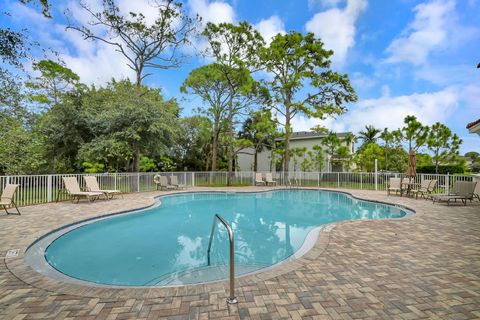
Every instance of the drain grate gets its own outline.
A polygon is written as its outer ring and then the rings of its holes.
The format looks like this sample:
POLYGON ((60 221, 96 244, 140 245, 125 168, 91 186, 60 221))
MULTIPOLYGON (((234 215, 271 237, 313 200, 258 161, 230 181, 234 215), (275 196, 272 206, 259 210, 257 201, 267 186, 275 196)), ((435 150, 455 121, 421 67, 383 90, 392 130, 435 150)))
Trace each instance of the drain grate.
POLYGON ((18 256, 19 254, 20 249, 10 249, 12 250, 8 250, 5 257, 8 258, 14 258, 18 256))

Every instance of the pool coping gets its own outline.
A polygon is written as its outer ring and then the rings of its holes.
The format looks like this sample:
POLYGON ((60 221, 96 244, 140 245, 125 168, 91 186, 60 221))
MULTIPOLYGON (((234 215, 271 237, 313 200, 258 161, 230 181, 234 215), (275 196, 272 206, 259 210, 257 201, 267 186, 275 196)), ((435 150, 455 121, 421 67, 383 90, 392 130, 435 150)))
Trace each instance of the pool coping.
MULTIPOLYGON (((173 296, 180 296, 188 294, 198 294, 215 291, 228 291, 228 280, 218 280, 202 283, 168 286, 137 287, 131 286, 115 286, 99 285, 92 282, 78 280, 82 283, 71 283, 51 278, 34 270, 25 260, 26 251, 41 240, 61 230, 72 227, 72 230, 79 226, 122 214, 136 213, 156 206, 160 204, 159 198, 166 197, 177 194, 190 193, 257 193, 284 190, 293 190, 290 188, 270 188, 254 191, 249 190, 243 191, 238 189, 234 191, 220 190, 205 190, 199 191, 179 190, 166 194, 157 195, 149 197, 154 203, 129 210, 122 210, 108 213, 70 223, 58 228, 49 231, 21 249, 18 257, 5 258, 5 263, 9 271, 20 280, 32 286, 49 291, 80 296, 91 297, 116 298, 159 298, 173 296)), ((349 192, 326 188, 302 187, 292 189, 314 190, 321 190, 345 194, 355 199, 359 200, 385 204, 406 210, 408 214, 399 218, 372 219, 339 221, 327 224, 320 225, 309 232, 306 236, 303 244, 293 255, 271 266, 266 267, 251 273, 241 275, 235 278, 237 288, 254 284, 258 282, 281 276, 298 268, 321 255, 328 246, 331 234, 336 228, 345 224, 394 221, 400 221, 414 217, 422 213, 410 207, 399 204, 356 196, 349 192)))

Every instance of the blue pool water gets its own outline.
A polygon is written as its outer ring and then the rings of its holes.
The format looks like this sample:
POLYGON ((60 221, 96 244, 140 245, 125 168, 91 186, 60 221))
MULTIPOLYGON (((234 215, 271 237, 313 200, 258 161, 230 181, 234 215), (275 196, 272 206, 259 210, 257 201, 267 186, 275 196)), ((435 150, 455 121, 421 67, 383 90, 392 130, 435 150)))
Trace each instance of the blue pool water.
POLYGON ((214 239, 211 256, 211 267, 207 267, 206 253, 214 214, 219 213, 234 229, 236 274, 248 273, 277 263, 289 257, 301 247, 308 233, 320 225, 342 220, 396 218, 403 217, 406 213, 402 208, 356 199, 342 193, 314 190, 278 190, 259 193, 189 193, 162 197, 160 206, 132 214, 120 215, 90 223, 74 229, 56 239, 46 250, 45 257, 49 264, 59 271, 74 278, 107 285, 143 286, 191 283, 227 278, 228 250, 228 237, 224 227, 218 224, 214 239))

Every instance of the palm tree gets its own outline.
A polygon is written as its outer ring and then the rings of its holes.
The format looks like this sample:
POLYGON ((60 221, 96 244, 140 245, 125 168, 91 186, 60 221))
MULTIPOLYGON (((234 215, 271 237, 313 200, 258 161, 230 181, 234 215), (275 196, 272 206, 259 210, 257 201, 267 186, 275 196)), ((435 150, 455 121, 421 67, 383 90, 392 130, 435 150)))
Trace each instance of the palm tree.
POLYGON ((381 130, 376 128, 372 125, 366 125, 365 127, 365 131, 361 131, 357 134, 361 140, 363 140, 362 146, 371 143, 375 143, 381 130))
POLYGON ((388 170, 388 153, 391 146, 395 139, 395 137, 393 133, 389 131, 388 130, 386 127, 380 135, 380 140, 381 138, 384 142, 385 163, 385 170, 388 170))

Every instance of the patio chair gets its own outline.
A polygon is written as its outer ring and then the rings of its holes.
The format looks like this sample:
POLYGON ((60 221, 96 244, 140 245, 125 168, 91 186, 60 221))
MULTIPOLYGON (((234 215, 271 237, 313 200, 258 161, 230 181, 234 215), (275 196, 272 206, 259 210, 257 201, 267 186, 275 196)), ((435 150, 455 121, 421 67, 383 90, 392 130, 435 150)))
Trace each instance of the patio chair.
POLYGON ((466 205, 468 200, 472 201, 474 197, 474 193, 477 182, 455 181, 455 183, 453 184, 451 192, 447 194, 436 195, 432 195, 432 200, 434 204, 435 201, 442 202, 447 202, 448 206, 453 199, 455 201, 460 200, 466 205))
POLYGON ((176 187, 170 184, 168 184, 168 181, 166 176, 160 176, 159 179, 159 184, 160 190, 164 189, 169 190, 176 189, 176 187))
POLYGON ((104 195, 104 193, 98 192, 93 192, 87 191, 89 192, 81 191, 81 190, 76 178, 74 177, 62 177, 67 194, 71 196, 73 200, 77 199, 77 203, 79 202, 80 198, 86 198, 89 202, 97 200, 100 196, 104 195))
POLYGON ((119 194, 122 192, 119 190, 114 190, 100 189, 99 185, 95 176, 84 176, 84 178, 88 192, 96 192, 103 193, 108 201, 108 199, 113 199, 114 195, 119 194))
POLYGON ((185 185, 179 183, 178 181, 178 177, 174 175, 173 174, 170 178, 170 185, 174 186, 177 189, 185 189, 185 185))
POLYGON ((255 173, 255 186, 262 185, 266 185, 266 184, 262 177, 262 173, 255 173))
POLYGON ((428 194, 429 192, 429 187, 432 181, 432 180, 423 179, 418 189, 411 190, 411 194, 415 194, 417 200, 420 193, 422 197, 425 198, 425 194, 428 194))
POLYGON ((387 189, 387 195, 390 195, 391 191, 395 191, 395 193, 396 195, 399 191, 401 196, 403 195, 402 180, 401 178, 390 178, 389 183, 387 189))
POLYGON ((274 179, 273 181, 272 173, 266 173, 266 177, 265 182, 267 186, 270 185, 276 185, 276 181, 274 179))
POLYGON ((0 203, 3 207, 7 214, 13 214, 15 213, 8 212, 7 207, 11 206, 12 205, 16 208, 18 216, 19 215, 21 215, 17 206, 14 200, 14 195, 16 191, 19 186, 18 184, 7 184, 5 187, 1 196, 0 203))

